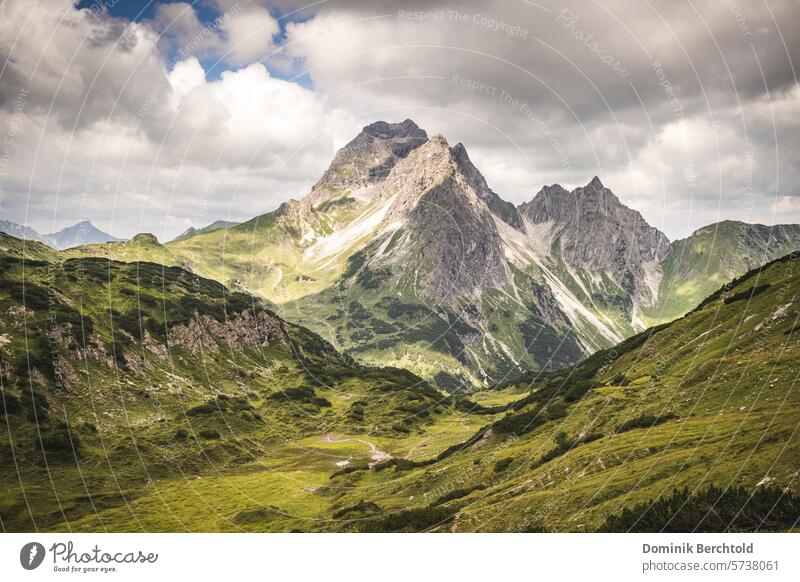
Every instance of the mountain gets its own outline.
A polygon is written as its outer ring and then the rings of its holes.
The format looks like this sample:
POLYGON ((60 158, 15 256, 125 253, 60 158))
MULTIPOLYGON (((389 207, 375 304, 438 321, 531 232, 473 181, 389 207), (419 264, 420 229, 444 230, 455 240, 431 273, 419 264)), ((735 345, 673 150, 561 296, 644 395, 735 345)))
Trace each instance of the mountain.
POLYGON ((800 390, 796 381, 800 368, 800 273, 795 252, 724 285, 683 318, 645 331, 608 350, 601 350, 571 369, 546 374, 530 373, 507 384, 506 390, 529 390, 528 395, 511 403, 504 416, 487 423, 459 445, 396 461, 396 471, 363 471, 355 478, 334 480, 334 484, 354 492, 339 500, 342 505, 354 504, 363 487, 373 487, 376 494, 368 499, 384 510, 374 521, 351 521, 350 528, 373 531, 709 531, 766 531, 796 528, 800 497, 796 476, 800 466, 800 436, 795 429, 800 415, 800 390), (396 504, 391 497, 403 499, 414 494, 411 503, 396 504))
MULTIPOLYGON (((616 196, 595 177, 587 186, 568 192, 558 185, 543 188, 531 202, 521 205, 520 212, 533 226, 536 238, 548 246, 548 255, 557 262, 591 275, 583 276, 581 283, 590 287, 595 283, 597 274, 606 277, 623 293, 616 293, 624 301, 630 298, 652 300, 656 290, 649 288, 648 284, 669 247, 669 241, 665 235, 649 225, 638 212, 623 205, 616 196)), ((605 294, 613 294, 614 290, 604 289, 605 294)))
POLYGON ((732 221, 723 221, 699 229, 687 238, 674 241, 660 265, 661 278, 657 295, 658 299, 646 312, 648 320, 655 323, 672 320, 682 315, 709 294, 728 281, 762 264, 800 249, 800 225, 783 225, 769 226, 732 221))
POLYGON ((95 244, 109 242, 119 242, 123 240, 112 236, 99 230, 88 219, 71 226, 63 229, 55 233, 44 235, 46 241, 57 249, 61 250, 87 244, 95 244))
MULTIPOLYGON (((649 329, 564 370, 524 373, 497 390, 461 397, 444 395, 405 369, 363 367, 307 329, 288 323, 256 299, 177 267, 94 258, 65 259, 46 245, 0 236, 0 360, 0 478, 4 484, 0 514, 4 531, 391 531, 523 532, 528 531, 786 531, 795 529, 799 505, 800 437, 796 428, 800 412, 798 323, 800 318, 800 277, 794 252, 721 286, 682 319, 649 329)), ((457 177, 444 191, 459 189, 457 177)))
POLYGON ((212 232, 223 229, 228 229, 240 223, 222 220, 218 220, 204 227, 198 229, 193 227, 191 227, 170 242, 181 241, 203 233, 212 232))
POLYGON ((47 244, 48 243, 47 239, 33 228, 6 220, 0 220, 0 233, 4 233, 20 239, 34 241, 47 244))
POLYGON ((677 269, 678 246, 624 204, 596 177, 585 186, 569 191, 559 185, 546 186, 528 202, 514 208, 491 189, 461 143, 451 147, 443 136, 430 136, 410 120, 399 123, 377 122, 367 126, 337 153, 329 167, 303 200, 288 200, 276 210, 236 226, 171 242, 165 245, 178 262, 201 274, 268 300, 285 318, 305 325, 364 363, 405 367, 449 390, 470 389, 503 380, 524 370, 546 370, 572 365, 590 353, 609 347, 649 326, 683 315, 713 289, 708 285, 739 275, 752 266, 798 247, 800 232, 794 227, 782 227, 771 237, 735 247, 739 257, 710 279, 706 271, 686 265, 699 264, 696 256, 677 269), (673 292, 676 276, 686 285, 697 279, 697 293, 673 292))

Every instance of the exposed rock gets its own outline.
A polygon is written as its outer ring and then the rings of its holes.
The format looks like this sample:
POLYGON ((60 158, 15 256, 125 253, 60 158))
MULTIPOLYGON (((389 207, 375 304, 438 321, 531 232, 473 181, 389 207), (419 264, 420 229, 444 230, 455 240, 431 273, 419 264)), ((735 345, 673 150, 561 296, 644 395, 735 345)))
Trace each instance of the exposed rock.
POLYGON ((459 143, 451 149, 459 168, 476 194, 487 206, 492 213, 503 221, 518 230, 524 230, 524 225, 521 217, 516 207, 511 203, 505 201, 489 187, 484 177, 471 161, 463 144, 459 143))
POLYGON ((519 206, 520 213, 534 225, 550 223, 550 251, 569 265, 592 271, 604 272, 631 297, 637 296, 644 287, 647 263, 658 263, 666 254, 669 247, 669 241, 665 235, 645 221, 639 212, 631 209, 621 203, 618 198, 595 177, 587 186, 568 192, 559 185, 544 187, 531 202, 519 206))
POLYGON ((347 191, 361 188, 384 179, 400 159, 404 158, 414 149, 425 143, 428 137, 425 131, 421 129, 412 121, 408 119, 400 123, 390 123, 379 121, 366 126, 357 136, 337 152, 329 167, 314 187, 306 200, 310 205, 315 206, 332 197, 347 191))
POLYGON ((288 333, 283 323, 263 310, 254 315, 249 309, 222 323, 207 314, 198 314, 190 323, 174 326, 169 330, 168 339, 170 346, 184 349, 195 355, 204 351, 219 352, 220 348, 219 342, 231 349, 238 350, 249 349, 258 350, 266 347, 276 341, 286 341, 288 333))

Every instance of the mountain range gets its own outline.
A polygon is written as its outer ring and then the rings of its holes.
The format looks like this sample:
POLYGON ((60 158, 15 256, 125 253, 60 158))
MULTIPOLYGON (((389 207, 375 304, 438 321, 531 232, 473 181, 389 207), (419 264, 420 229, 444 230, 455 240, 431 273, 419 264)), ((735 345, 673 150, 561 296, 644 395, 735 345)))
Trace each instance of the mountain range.
POLYGON ((556 184, 542 188, 530 201, 515 207, 491 189, 461 143, 451 147, 443 136, 430 136, 409 119, 401 123, 374 122, 337 152, 331 164, 304 199, 286 201, 276 210, 232 227, 182 236, 164 246, 168 261, 265 299, 287 319, 305 325, 364 363, 404 367, 450 390, 468 389, 497 382, 526 370, 550 370, 573 364, 652 325, 680 317, 723 283, 753 267, 799 248, 800 225, 768 226, 728 221, 704 227, 685 239, 672 241, 620 201, 596 176, 586 186, 568 190, 556 184))
MULTIPOLYGON (((526 371, 553 370, 574 364, 649 327, 679 318, 727 281, 800 247, 800 225, 767 226, 726 220, 700 229, 685 239, 673 241, 624 204, 596 176, 584 186, 568 190, 557 184, 545 186, 528 201, 515 207, 491 189, 461 143, 451 147, 442 135, 430 136, 410 119, 399 123, 373 122, 341 149, 306 198, 286 201, 276 210, 240 224, 220 220, 202 229, 191 228, 165 245, 146 232, 125 243, 99 233, 96 243, 71 248, 63 257, 97 256, 126 261, 149 261, 182 268, 261 298, 284 318, 308 327, 364 364, 403 367, 447 390, 470 390, 498 383, 526 371)), ((75 235, 42 237, 58 247, 71 246, 75 235)))
POLYGON ((409 122, 371 124, 341 151, 308 196, 238 225, 224 225, 162 244, 152 234, 61 249, 0 233, 0 483, 0 525, 4 531, 317 531, 321 532, 796 531, 800 507, 798 439, 798 227, 721 222, 672 243, 594 178, 583 188, 545 187, 526 203, 515 207, 491 190, 461 145, 453 146, 409 122))
POLYGON ((89 221, 85 220, 50 234, 40 234, 35 229, 5 220, 0 220, 0 232, 22 239, 40 242, 59 250, 63 250, 89 244, 96 244, 110 242, 121 242, 125 239, 114 237, 100 230, 89 221))

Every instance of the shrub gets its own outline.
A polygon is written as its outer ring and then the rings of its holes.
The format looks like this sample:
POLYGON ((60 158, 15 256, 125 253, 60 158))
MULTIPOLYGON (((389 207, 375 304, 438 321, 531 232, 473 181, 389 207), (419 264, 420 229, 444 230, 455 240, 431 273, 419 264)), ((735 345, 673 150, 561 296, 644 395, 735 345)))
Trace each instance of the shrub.
POLYGON ((281 515, 280 509, 274 506, 269 505, 269 506, 260 507, 253 509, 241 511, 235 515, 232 521, 237 524, 242 525, 252 525, 265 522, 268 522, 281 515))
POLYGON ((436 506, 444 504, 451 501, 463 498, 475 491, 485 489, 485 485, 476 485, 471 487, 455 489, 438 497, 430 506, 436 506))
POLYGON ((81 444, 80 438, 75 434, 70 432, 68 426, 60 423, 59 425, 42 433, 41 438, 41 445, 44 451, 49 452, 71 452, 80 448, 81 444))
POLYGON ((518 529, 518 533, 550 533, 550 530, 540 523, 536 522, 527 522, 518 529))
POLYGON ((572 385, 567 391, 564 396, 564 400, 567 402, 576 402, 582 398, 597 385, 593 382, 588 380, 582 380, 584 381, 579 381, 572 385))
POLYGON ((420 532, 445 523, 451 520, 457 512, 457 508, 451 508, 427 506, 394 513, 378 519, 365 521, 361 527, 361 532, 420 532))
POLYGON ((0 396, 0 414, 14 414, 22 410, 22 401, 16 396, 3 392, 0 396))
POLYGON ((189 434, 187 430, 183 428, 178 428, 175 433, 175 437, 180 440, 184 440, 188 438, 189 434))
POLYGON ((655 416, 651 415, 644 415, 624 422, 618 426, 614 431, 618 434, 631 430, 641 428, 649 428, 666 422, 670 420, 678 418, 674 413, 668 413, 667 414, 655 416))
POLYGON ((201 438, 209 440, 217 440, 221 438, 221 436, 219 432, 215 430, 211 429, 204 429, 198 433, 201 438))
POLYGON ((510 466, 514 459, 510 457, 504 458, 495 462, 494 467, 494 472, 497 473, 504 471, 510 466))
POLYGON ((770 283, 764 283, 733 294, 723 300, 723 304, 728 304, 745 299, 749 299, 765 291, 770 287, 770 283))
POLYGON ((624 374, 620 374, 616 376, 611 380, 611 385, 615 385, 624 387, 630 385, 630 381, 624 374))
POLYGON ((362 500, 354 505, 337 510, 331 515, 335 519, 349 519, 367 516, 370 515, 378 515, 383 512, 380 507, 375 503, 371 501, 364 501, 362 500))
POLYGON ((209 414, 219 411, 220 407, 219 407, 212 401, 211 401, 193 407, 186 410, 186 416, 193 416, 209 414))
POLYGON ((520 413, 509 413, 494 423, 493 427, 498 433, 505 434, 521 435, 530 432, 545 422, 545 418, 540 408, 537 407, 528 411, 520 413))
POLYGON ((32 422, 42 422, 49 417, 50 404, 45 395, 35 390, 30 391, 24 390, 22 394, 22 399, 28 410, 27 419, 32 422))
POLYGON ((533 464, 531 468, 536 468, 554 459, 579 446, 602 438, 604 435, 600 433, 591 433, 582 437, 570 439, 566 433, 562 431, 557 434, 554 439, 556 443, 556 447, 543 454, 538 461, 533 464))
POLYGON ((674 490, 670 495, 639 504, 607 517, 600 530, 606 532, 676 533, 689 532, 707 533, 789 531, 797 526, 797 520, 800 515, 800 496, 783 491, 776 487, 759 487, 752 491, 739 487, 723 489, 712 485, 701 491, 693 493, 686 488, 674 490))

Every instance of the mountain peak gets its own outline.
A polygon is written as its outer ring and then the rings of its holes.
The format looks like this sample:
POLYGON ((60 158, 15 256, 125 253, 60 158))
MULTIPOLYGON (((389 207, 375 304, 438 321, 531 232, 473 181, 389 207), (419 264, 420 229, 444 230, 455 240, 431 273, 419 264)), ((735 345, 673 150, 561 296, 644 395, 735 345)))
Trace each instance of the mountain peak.
POLYGON ((451 150, 456 163, 478 196, 489 208, 492 213, 506 223, 518 230, 524 230, 522 219, 514 205, 504 200, 489 187, 484 177, 471 160, 463 143, 457 143, 451 150))
POLYGON ((396 123, 391 123, 384 121, 376 121, 364 127, 361 133, 380 139, 411 138, 415 138, 423 141, 428 138, 426 132, 410 119, 407 119, 402 122, 396 123))
POLYGON ((605 188, 598 176, 594 176, 594 178, 588 183, 587 188, 599 189, 603 189, 605 188))
POLYGON ((62 250, 73 247, 88 244, 111 242, 119 242, 125 240, 113 236, 102 231, 92 224, 90 220, 85 219, 73 225, 60 230, 58 232, 46 235, 45 236, 57 249, 62 250))
POLYGON ((519 207, 520 212, 534 225, 549 224, 547 231, 552 248, 556 249, 566 263, 583 268, 603 270, 632 296, 641 285, 647 274, 648 265, 661 260, 668 250, 669 242, 666 236, 644 220, 640 213, 624 205, 611 190, 604 187, 598 177, 594 177, 586 186, 568 192, 558 184, 544 187, 531 201, 519 207))
POLYGON ((403 159, 412 151, 428 141, 427 133, 416 125, 411 119, 398 123, 389 123, 385 121, 377 121, 364 127, 360 133, 337 152, 328 168, 307 198, 307 202, 314 206, 326 201, 366 187, 386 177, 399 160, 403 159))

